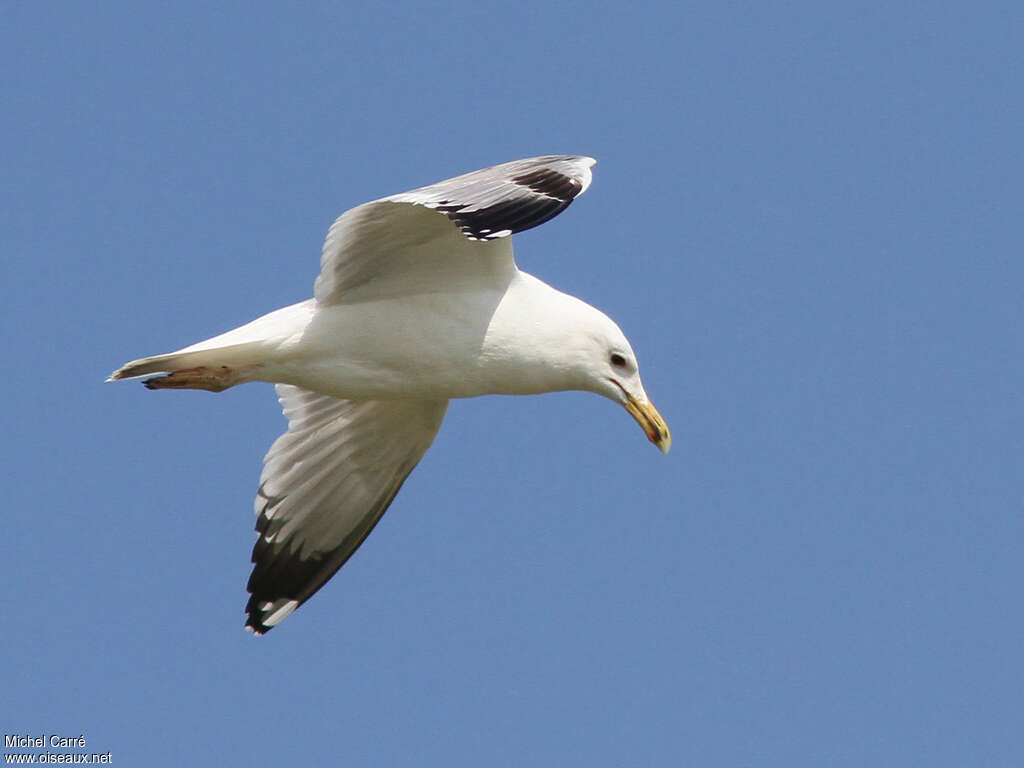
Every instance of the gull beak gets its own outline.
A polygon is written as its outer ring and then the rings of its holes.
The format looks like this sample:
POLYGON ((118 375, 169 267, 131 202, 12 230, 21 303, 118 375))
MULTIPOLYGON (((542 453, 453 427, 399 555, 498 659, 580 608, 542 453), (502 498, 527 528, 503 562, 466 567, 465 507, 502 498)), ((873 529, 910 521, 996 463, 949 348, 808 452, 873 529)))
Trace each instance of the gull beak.
POLYGON ((623 390, 625 397, 624 407, 642 427, 650 441, 656 445, 664 454, 668 454, 671 447, 671 435, 669 429, 653 404, 648 401, 640 401, 623 390))

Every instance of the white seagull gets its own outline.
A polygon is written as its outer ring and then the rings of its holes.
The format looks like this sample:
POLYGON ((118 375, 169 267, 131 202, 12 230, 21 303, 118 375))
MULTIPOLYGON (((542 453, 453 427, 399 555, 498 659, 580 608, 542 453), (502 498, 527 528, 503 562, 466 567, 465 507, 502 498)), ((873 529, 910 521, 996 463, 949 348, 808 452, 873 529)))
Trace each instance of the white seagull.
POLYGON ((552 219, 590 186, 592 157, 552 155, 510 162, 354 207, 338 217, 327 234, 313 298, 272 312, 245 325, 180 350, 127 363, 111 375, 111 381, 164 373, 143 383, 150 389, 200 389, 217 392, 248 381, 274 382, 289 427, 267 452, 255 504, 258 538, 253 550, 246 628, 263 635, 313 595, 346 562, 375 526, 436 436, 450 399, 493 394, 530 394, 569 390, 592 391, 624 406, 663 453, 670 449, 670 431, 644 391, 633 350, 619 327, 602 312, 516 268, 510 236, 552 219))

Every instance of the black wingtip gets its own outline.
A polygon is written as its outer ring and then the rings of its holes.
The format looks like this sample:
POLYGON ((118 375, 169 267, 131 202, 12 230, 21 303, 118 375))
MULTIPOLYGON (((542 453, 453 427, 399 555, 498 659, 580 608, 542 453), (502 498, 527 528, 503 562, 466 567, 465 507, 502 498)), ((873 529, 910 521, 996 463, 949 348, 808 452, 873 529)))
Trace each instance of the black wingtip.
POLYGON ((263 624, 262 617, 263 612, 258 609, 256 597, 251 595, 246 607, 246 618, 245 627, 246 631, 256 636, 261 636, 265 634, 274 627, 263 624))
POLYGON ((257 635, 263 635, 290 615, 301 605, 302 601, 289 597, 266 598, 252 593, 246 606, 247 620, 245 625, 247 630, 257 635))

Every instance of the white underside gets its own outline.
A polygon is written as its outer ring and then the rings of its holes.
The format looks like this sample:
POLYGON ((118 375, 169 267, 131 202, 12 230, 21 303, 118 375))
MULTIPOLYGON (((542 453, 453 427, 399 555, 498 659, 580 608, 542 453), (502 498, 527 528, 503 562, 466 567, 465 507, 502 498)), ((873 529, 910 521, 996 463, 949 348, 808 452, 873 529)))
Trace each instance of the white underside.
POLYGON ((578 324, 577 314, 600 315, 595 309, 517 269, 505 285, 467 290, 450 290, 360 302, 320 305, 313 299, 276 310, 245 325, 166 356, 188 360, 188 365, 227 365, 239 369, 242 381, 264 381, 290 384, 319 393, 347 399, 447 399, 492 394, 528 394, 581 387, 581 378, 575 364, 570 334, 561 330, 578 324))

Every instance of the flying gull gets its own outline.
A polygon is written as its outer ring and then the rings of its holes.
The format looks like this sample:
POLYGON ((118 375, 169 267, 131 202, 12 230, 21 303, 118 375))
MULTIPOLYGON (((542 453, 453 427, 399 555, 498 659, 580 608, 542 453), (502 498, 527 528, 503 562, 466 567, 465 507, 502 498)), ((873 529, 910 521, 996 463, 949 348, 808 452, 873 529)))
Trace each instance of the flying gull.
POLYGON ((253 550, 246 627, 258 635, 270 630, 315 593, 346 562, 375 526, 436 436, 450 399, 493 394, 531 394, 569 390, 592 391, 624 406, 663 453, 670 449, 670 431, 644 392, 632 347, 616 324, 600 311, 516 268, 510 236, 539 225, 557 215, 590 186, 593 158, 556 154, 510 162, 354 207, 340 216, 327 232, 313 298, 272 312, 238 328, 172 353, 130 361, 111 375, 111 381, 163 373, 144 382, 149 389, 199 389, 217 392, 250 381, 273 382, 289 426, 267 452, 255 503, 257 540, 253 550))

